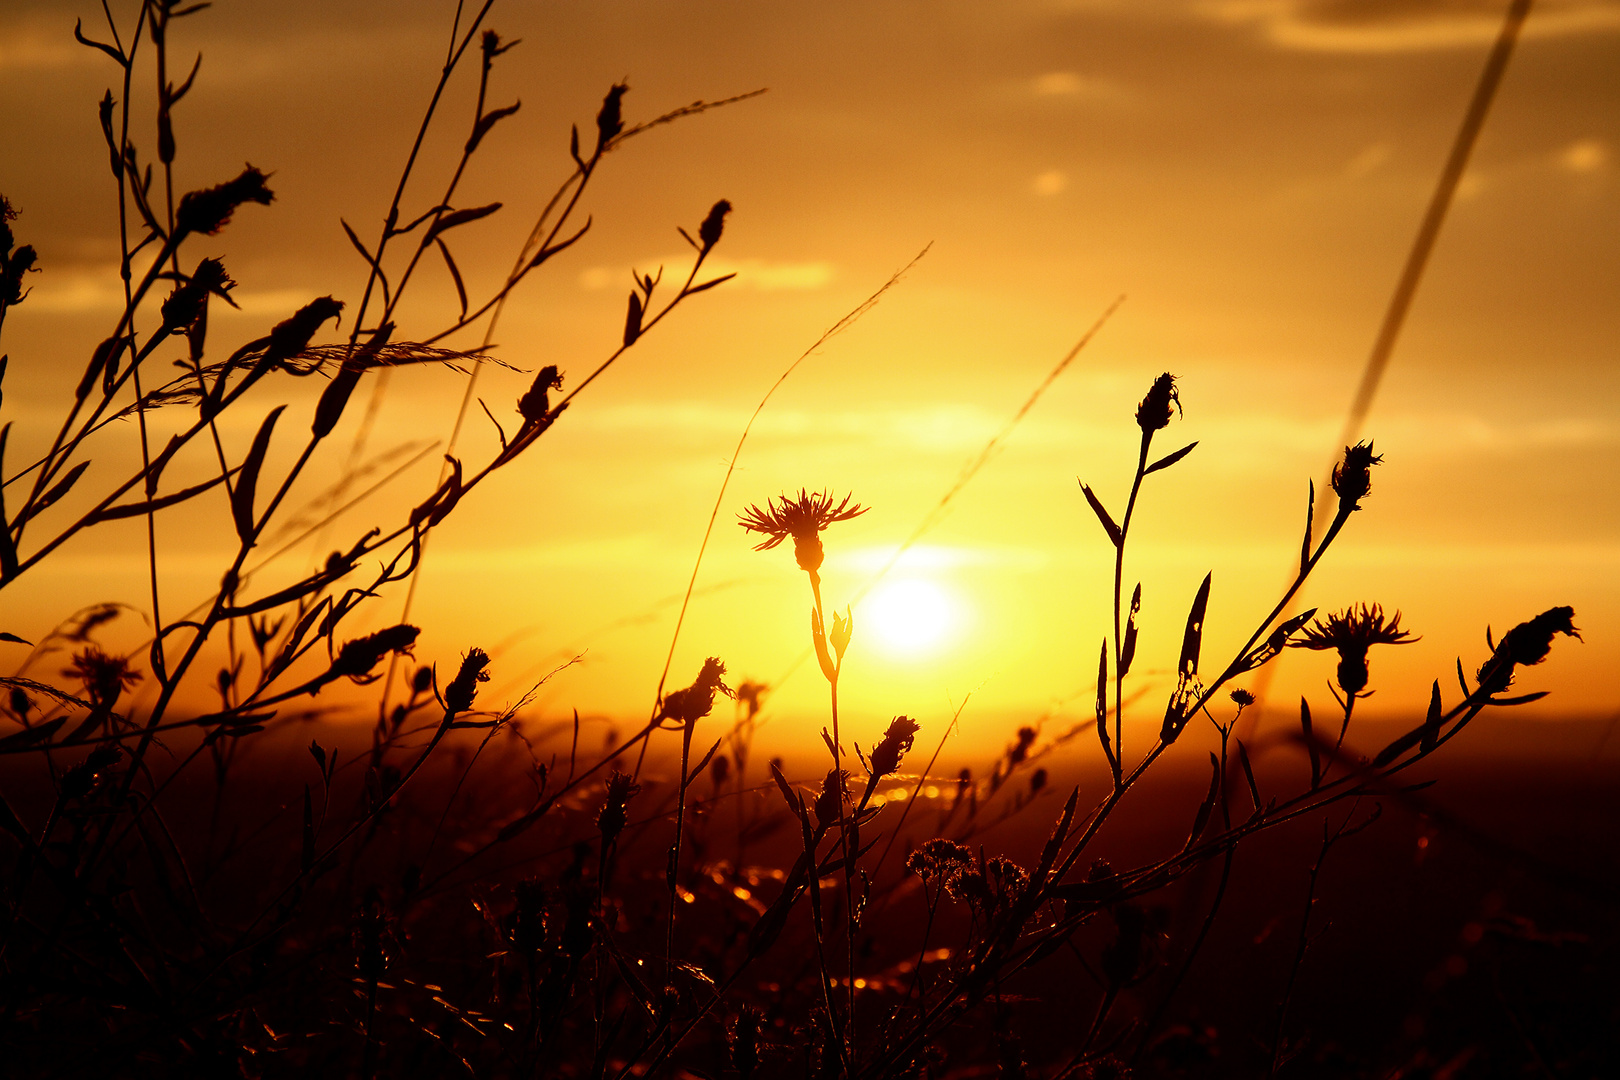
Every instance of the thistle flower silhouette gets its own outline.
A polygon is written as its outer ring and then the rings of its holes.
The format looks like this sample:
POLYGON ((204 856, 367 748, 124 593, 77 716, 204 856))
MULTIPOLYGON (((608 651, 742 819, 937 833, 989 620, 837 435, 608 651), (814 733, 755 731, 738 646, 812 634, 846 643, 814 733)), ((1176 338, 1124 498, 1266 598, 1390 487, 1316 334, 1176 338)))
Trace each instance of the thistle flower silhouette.
POLYGON ((852 519, 866 512, 867 508, 851 503, 852 495, 847 495, 835 505, 833 496, 827 492, 810 493, 802 488, 798 496, 769 500, 763 509, 757 505, 750 506, 739 518, 739 524, 746 530, 765 534, 767 539, 755 546, 755 550, 767 550, 777 546, 791 536, 794 540, 796 561, 815 581, 824 559, 824 549, 819 534, 831 524, 852 519))
POLYGON ((1339 687, 1352 698, 1367 686, 1369 674, 1367 650, 1374 644, 1408 644, 1419 640, 1399 627, 1400 615, 1399 610, 1386 621, 1381 605, 1360 604, 1331 615, 1324 621, 1319 619, 1305 629, 1300 639, 1289 642, 1290 647, 1314 650, 1336 650, 1340 658, 1336 674, 1339 687))
POLYGON ((80 679, 93 705, 103 709, 110 709, 125 689, 132 687, 142 679, 140 673, 130 668, 127 658, 108 654, 98 647, 93 645, 74 654, 72 665, 64 669, 62 674, 67 677, 80 679))

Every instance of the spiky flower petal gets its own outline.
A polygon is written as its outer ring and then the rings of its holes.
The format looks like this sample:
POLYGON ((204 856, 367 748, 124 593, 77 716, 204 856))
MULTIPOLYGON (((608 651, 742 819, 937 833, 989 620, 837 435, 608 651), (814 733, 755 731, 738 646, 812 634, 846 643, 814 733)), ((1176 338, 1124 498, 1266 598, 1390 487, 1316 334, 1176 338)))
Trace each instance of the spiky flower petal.
POLYGON ((795 543, 795 556, 800 568, 809 573, 818 572, 825 556, 819 533, 833 523, 852 519, 866 512, 866 507, 851 504, 852 494, 835 504, 833 494, 824 491, 813 494, 802 488, 796 497, 783 496, 769 501, 763 509, 756 505, 748 507, 739 518, 739 524, 746 530, 764 534, 767 539, 755 546, 755 550, 765 550, 776 547, 791 536, 795 543))
POLYGON ((1336 650, 1340 657, 1337 672, 1338 685, 1345 693, 1353 695, 1364 689, 1368 680, 1367 652, 1375 644, 1407 645, 1418 640, 1399 626, 1400 612, 1387 619, 1380 605, 1360 604, 1329 616, 1325 622, 1319 619, 1306 628, 1298 640, 1288 642, 1291 647, 1315 650, 1336 650))

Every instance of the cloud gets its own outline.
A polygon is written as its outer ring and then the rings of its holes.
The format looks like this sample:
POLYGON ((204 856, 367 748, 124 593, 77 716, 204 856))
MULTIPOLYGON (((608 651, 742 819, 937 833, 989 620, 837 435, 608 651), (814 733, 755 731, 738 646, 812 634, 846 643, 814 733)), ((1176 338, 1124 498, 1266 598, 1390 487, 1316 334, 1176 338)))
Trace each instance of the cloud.
MULTIPOLYGON (((49 70, 93 62, 97 59, 105 59, 104 55, 76 43, 71 36, 71 27, 62 22, 33 19, 18 23, 0 23, 0 72, 49 70)), ((92 30, 86 34, 93 38, 99 36, 92 30)))
MULTIPOLYGON (((1506 6, 1501 0, 1200 0, 1196 8, 1204 17, 1229 24, 1255 26, 1263 37, 1279 47, 1309 51, 1357 53, 1399 53, 1482 46, 1494 41, 1500 31, 1506 6)), ((1540 0, 1524 26, 1524 37, 1549 37, 1620 31, 1620 0, 1540 0)))
POLYGON ((1557 159, 1560 166, 1575 174, 1590 174, 1604 171, 1609 161, 1609 150, 1605 142, 1596 138, 1584 138, 1569 145, 1559 154, 1557 159))
POLYGON ((1032 183, 1032 189, 1037 195, 1046 196, 1052 196, 1061 193, 1068 185, 1068 176, 1060 170, 1053 169, 1041 173, 1035 177, 1032 183))
MULTIPOLYGON (((60 271, 47 270, 29 279, 32 289, 25 301, 24 312, 59 315, 119 312, 124 308, 123 288, 115 264, 103 267, 60 271)), ((278 289, 252 290, 238 287, 230 293, 241 314, 284 319, 316 296, 308 289, 278 289)), ((209 309, 215 318, 232 313, 224 304, 216 304, 209 309)), ((168 294, 166 288, 160 288, 150 295, 160 298, 168 294)))
MULTIPOLYGON (((738 276, 722 288, 749 288, 767 292, 818 290, 830 284, 837 275, 832 263, 823 261, 779 262, 757 258, 737 260, 712 257, 705 262, 704 280, 733 273, 738 276)), ((595 266, 580 273, 579 282, 582 288, 594 291, 609 288, 621 282, 628 288, 630 280, 629 267, 595 266)), ((637 266, 679 267, 690 260, 690 254, 639 262, 637 266)))
POLYGON ((1044 73, 1031 81, 1030 90, 1038 97, 1094 100, 1110 100, 1120 97, 1122 92, 1120 86, 1110 80, 1067 70, 1044 73))
POLYGON ((1389 143, 1379 142, 1368 146, 1354 156, 1345 166, 1345 178, 1352 180, 1359 180, 1373 173, 1386 163, 1392 155, 1393 149, 1389 143))

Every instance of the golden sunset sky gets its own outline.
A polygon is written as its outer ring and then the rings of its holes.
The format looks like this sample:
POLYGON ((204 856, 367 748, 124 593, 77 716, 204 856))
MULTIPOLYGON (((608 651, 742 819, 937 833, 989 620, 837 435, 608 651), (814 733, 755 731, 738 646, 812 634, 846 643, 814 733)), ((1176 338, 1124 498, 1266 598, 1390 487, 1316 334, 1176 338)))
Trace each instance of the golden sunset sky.
MULTIPOLYGON (((498 327, 496 356, 526 371, 553 362, 577 380, 618 343, 631 269, 680 274, 690 259, 681 238, 721 196, 736 206, 715 259, 736 280, 690 301, 589 388, 535 449, 476 493, 434 538, 410 619, 425 627, 416 658, 448 667, 471 644, 496 653, 485 703, 510 701, 568 657, 584 657, 540 692, 544 711, 638 722, 651 706, 679 602, 738 436, 762 394, 818 336, 930 243, 930 253, 862 319, 803 363, 760 415, 724 501, 670 673, 680 686, 713 654, 740 678, 780 683, 772 715, 809 731, 826 694, 805 650, 809 591, 787 548, 755 554, 735 515, 786 490, 850 491, 870 512, 826 532, 828 604, 850 602, 1111 301, 1127 300, 927 534, 856 611, 844 711, 862 744, 897 712, 937 725, 970 693, 965 732, 1000 741, 1010 723, 1088 716, 1098 647, 1110 621, 1111 550, 1075 484, 1081 478, 1119 515, 1136 455, 1135 405, 1158 372, 1177 374, 1185 410, 1155 446, 1200 445, 1183 464, 1149 478, 1132 535, 1126 582, 1143 581, 1140 724, 1156 731, 1192 593, 1213 570, 1205 668, 1218 668, 1273 602, 1298 551, 1308 482, 1324 475, 1386 303, 1505 8, 1503 0, 1031 0, 789 4, 646 1, 496 5, 487 24, 522 43, 496 63, 490 104, 523 103, 476 157, 458 205, 506 204, 456 235, 455 254, 476 293, 499 282, 542 202, 567 174, 568 125, 590 132, 603 92, 626 78, 628 119, 767 87, 765 95, 644 134, 609 157, 584 202, 593 230, 518 292, 498 327), (908 642, 908 604, 942 630, 908 642)), ((1326 611, 1364 600, 1400 610, 1420 644, 1374 651, 1371 711, 1422 710, 1433 677, 1453 701, 1455 658, 1471 673, 1488 653, 1484 638, 1557 604, 1573 605, 1585 643, 1563 642, 1520 686, 1552 690, 1547 715, 1609 715, 1620 705, 1620 2, 1541 0, 1533 9, 1364 432, 1386 458, 1368 499, 1304 598, 1326 611)), ((374 236, 442 60, 454 5, 440 2, 224 2, 178 25, 173 48, 203 57, 195 89, 176 111, 178 187, 216 184, 250 162, 272 172, 277 198, 191 250, 224 258, 242 311, 213 314, 213 347, 234 348, 319 294, 356 301, 365 274, 338 221, 374 236)), ((11 0, 0 15, 0 188, 22 212, 13 229, 41 252, 33 293, 6 321, 8 469, 48 441, 89 351, 117 318, 116 203, 95 110, 116 69, 71 39, 75 17, 106 36, 93 5, 11 0)), ((5 629, 35 640, 78 606, 109 599, 147 608, 142 529, 77 544, 0 596, 5 629)), ((175 613, 206 597, 235 543, 224 499, 160 523, 165 593, 175 613)), ((448 370, 410 369, 392 376, 367 453, 447 439, 464 381, 448 370)), ((277 565, 289 577, 423 498, 438 470, 432 453, 420 466, 277 565)), ((453 83, 406 212, 430 206, 471 121, 473 79, 453 83)), ((1329 712, 1330 656, 1292 653, 1272 684, 1277 702, 1307 694, 1329 712)), ((424 336, 454 312, 454 288, 435 262, 398 337, 424 336)), ((478 394, 504 423, 529 377, 486 368, 478 394)), ((479 463, 497 444, 477 411, 456 452, 479 463)), ((402 592, 368 608, 353 634, 399 620, 402 592)), ((225 432, 240 455, 269 399, 225 432)), ((336 448, 304 495, 342 469, 336 448)), ((319 388, 309 381, 290 410, 306 414, 319 388)), ((105 440, 108 457, 130 450, 127 431, 105 440)))

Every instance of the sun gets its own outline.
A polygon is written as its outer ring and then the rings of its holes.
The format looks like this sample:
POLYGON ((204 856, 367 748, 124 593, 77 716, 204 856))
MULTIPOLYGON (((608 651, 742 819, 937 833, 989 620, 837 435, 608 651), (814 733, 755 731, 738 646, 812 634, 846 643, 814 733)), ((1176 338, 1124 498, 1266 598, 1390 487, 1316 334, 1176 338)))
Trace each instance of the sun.
POLYGON ((861 606, 860 618, 870 629, 885 652, 913 656, 936 652, 947 640, 957 621, 957 606, 950 594, 936 583, 920 579, 906 579, 880 585, 861 606))

